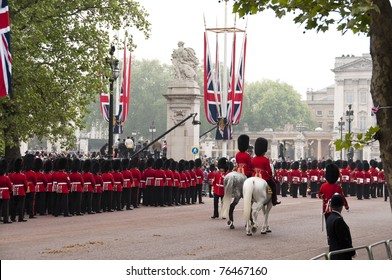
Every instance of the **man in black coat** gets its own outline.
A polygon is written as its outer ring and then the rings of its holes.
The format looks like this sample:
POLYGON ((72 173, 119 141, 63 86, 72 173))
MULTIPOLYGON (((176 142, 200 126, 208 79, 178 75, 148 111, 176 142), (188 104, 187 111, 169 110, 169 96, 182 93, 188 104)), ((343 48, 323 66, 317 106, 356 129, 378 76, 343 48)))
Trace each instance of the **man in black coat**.
MULTIPOLYGON (((349 248, 353 248, 351 236, 349 227, 345 222, 341 214, 344 204, 343 198, 340 194, 336 193, 331 197, 331 207, 332 211, 326 222, 327 233, 329 248, 329 252, 333 251, 345 249, 349 248)), ((351 260, 354 255, 356 254, 354 250, 345 253, 335 254, 331 254, 331 260, 351 260)))

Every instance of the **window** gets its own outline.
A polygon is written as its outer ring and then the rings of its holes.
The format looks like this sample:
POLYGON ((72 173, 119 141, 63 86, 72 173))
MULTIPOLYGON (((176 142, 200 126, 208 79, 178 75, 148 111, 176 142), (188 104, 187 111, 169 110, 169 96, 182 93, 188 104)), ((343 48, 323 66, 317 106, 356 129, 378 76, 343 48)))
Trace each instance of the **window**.
POLYGON ((323 116, 322 111, 317 111, 316 114, 318 116, 322 116, 322 114, 323 116))
POLYGON ((366 130, 367 128, 367 120, 366 113, 362 112, 359 115, 359 121, 358 125, 360 130, 366 130))
POLYGON ((361 93, 360 91, 360 102, 361 104, 365 104, 367 103, 367 99, 368 95, 367 92, 362 91, 361 93))
POLYGON ((345 103, 348 104, 352 104, 353 102, 353 95, 351 91, 346 91, 345 94, 345 103))
POLYGON ((328 114, 329 116, 333 116, 334 115, 334 111, 329 111, 328 114))

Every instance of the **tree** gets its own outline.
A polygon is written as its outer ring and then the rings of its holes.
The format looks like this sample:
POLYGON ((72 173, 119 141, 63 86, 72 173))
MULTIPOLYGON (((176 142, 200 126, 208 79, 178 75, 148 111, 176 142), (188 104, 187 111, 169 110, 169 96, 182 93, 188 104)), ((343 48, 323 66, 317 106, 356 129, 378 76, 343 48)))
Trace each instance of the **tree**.
POLYGON ((252 131, 261 130, 266 128, 281 129, 287 124, 291 124, 295 126, 301 122, 309 129, 314 128, 314 124, 315 122, 309 109, 305 102, 301 100, 300 94, 294 90, 292 86, 278 81, 264 80, 265 81, 246 84, 246 93, 244 97, 243 107, 243 114, 240 127, 246 122, 252 131), (282 112, 287 112, 287 114, 282 114, 282 112))
MULTIPOLYGON (((350 30, 355 33, 359 32, 368 34, 370 41, 370 52, 372 59, 372 76, 370 90, 373 101, 373 104, 387 107, 392 105, 392 35, 390 31, 392 28, 392 9, 390 0, 354 0, 332 1, 292 0, 293 1, 281 0, 235 0, 233 11, 241 16, 248 14, 255 14, 263 11, 266 9, 272 9, 279 18, 283 17, 286 13, 295 13, 294 23, 304 24, 306 30, 326 31, 331 27, 336 28, 344 33, 350 30)), ((382 160, 388 184, 389 193, 392 194, 392 141, 390 141, 390 135, 392 135, 392 109, 382 109, 377 114, 377 122, 380 129, 375 135, 380 145, 380 156, 382 160)), ((390 199, 391 210, 392 208, 392 200, 390 199)))
MULTIPOLYGON (((12 94, 0 100, 0 128, 5 147, 5 156, 9 159, 20 156, 19 147, 19 142, 27 140, 35 135, 39 138, 46 137, 55 141, 62 139, 65 145, 70 146, 75 142, 74 129, 83 127, 82 121, 86 111, 86 107, 100 91, 102 87, 100 73, 107 73, 107 66, 102 64, 110 48, 111 43, 121 43, 117 38, 113 42, 109 42, 109 32, 124 29, 134 32, 138 30, 144 33, 145 37, 149 37, 150 25, 146 18, 149 14, 134 0, 77 0, 73 1, 51 0, 32 1, 28 0, 10 1, 11 43, 13 59, 12 94)), ((129 46, 134 46, 131 39, 129 46)))

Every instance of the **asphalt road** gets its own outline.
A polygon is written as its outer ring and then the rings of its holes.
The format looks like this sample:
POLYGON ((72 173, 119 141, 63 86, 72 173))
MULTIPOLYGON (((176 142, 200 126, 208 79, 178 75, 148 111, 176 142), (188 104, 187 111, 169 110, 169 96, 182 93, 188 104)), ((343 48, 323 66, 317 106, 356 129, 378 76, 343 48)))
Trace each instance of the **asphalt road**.
MULTIPOLYGON (((205 197, 205 204, 170 207, 142 207, 131 211, 127 211, 70 217, 39 216, 24 223, 0 224, 0 259, 5 260, 140 260, 268 260, 306 260, 328 251, 325 229, 321 231, 321 200, 301 197, 295 199, 290 197, 281 198, 282 204, 274 207, 270 214, 270 226, 273 232, 263 236, 258 232, 252 236, 245 236, 242 199, 234 213, 236 229, 231 230, 226 225, 226 221, 221 219, 211 219, 212 211, 212 199, 205 197)), ((353 197, 348 197, 350 212, 343 212, 344 217, 351 230, 354 247, 372 244, 382 240, 392 239, 392 216, 389 203, 380 198, 360 201, 353 197)), ((385 249, 375 250, 375 259, 386 259, 385 249)), ((357 259, 366 259, 365 251, 359 251, 357 259)))

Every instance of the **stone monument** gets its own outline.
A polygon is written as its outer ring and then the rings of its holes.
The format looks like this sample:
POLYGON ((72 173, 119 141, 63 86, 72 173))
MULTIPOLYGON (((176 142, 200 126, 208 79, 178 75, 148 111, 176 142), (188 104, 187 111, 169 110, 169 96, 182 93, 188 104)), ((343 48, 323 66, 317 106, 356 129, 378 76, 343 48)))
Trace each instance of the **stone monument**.
MULTIPOLYGON (((171 128, 193 113, 197 113, 196 120, 200 119, 200 101, 202 97, 199 87, 195 80, 197 67, 199 61, 195 54, 195 51, 191 48, 184 48, 184 42, 178 42, 178 48, 173 50, 172 57, 172 61, 174 69, 174 78, 168 86, 167 93, 163 95, 167 100, 167 129, 171 128)), ((199 143, 199 134, 200 126, 192 123, 192 117, 183 124, 173 130, 166 136, 167 144, 167 158, 172 158, 177 161, 182 159, 189 160, 199 157, 201 155, 192 153, 192 148, 197 146, 200 150, 199 143)))

